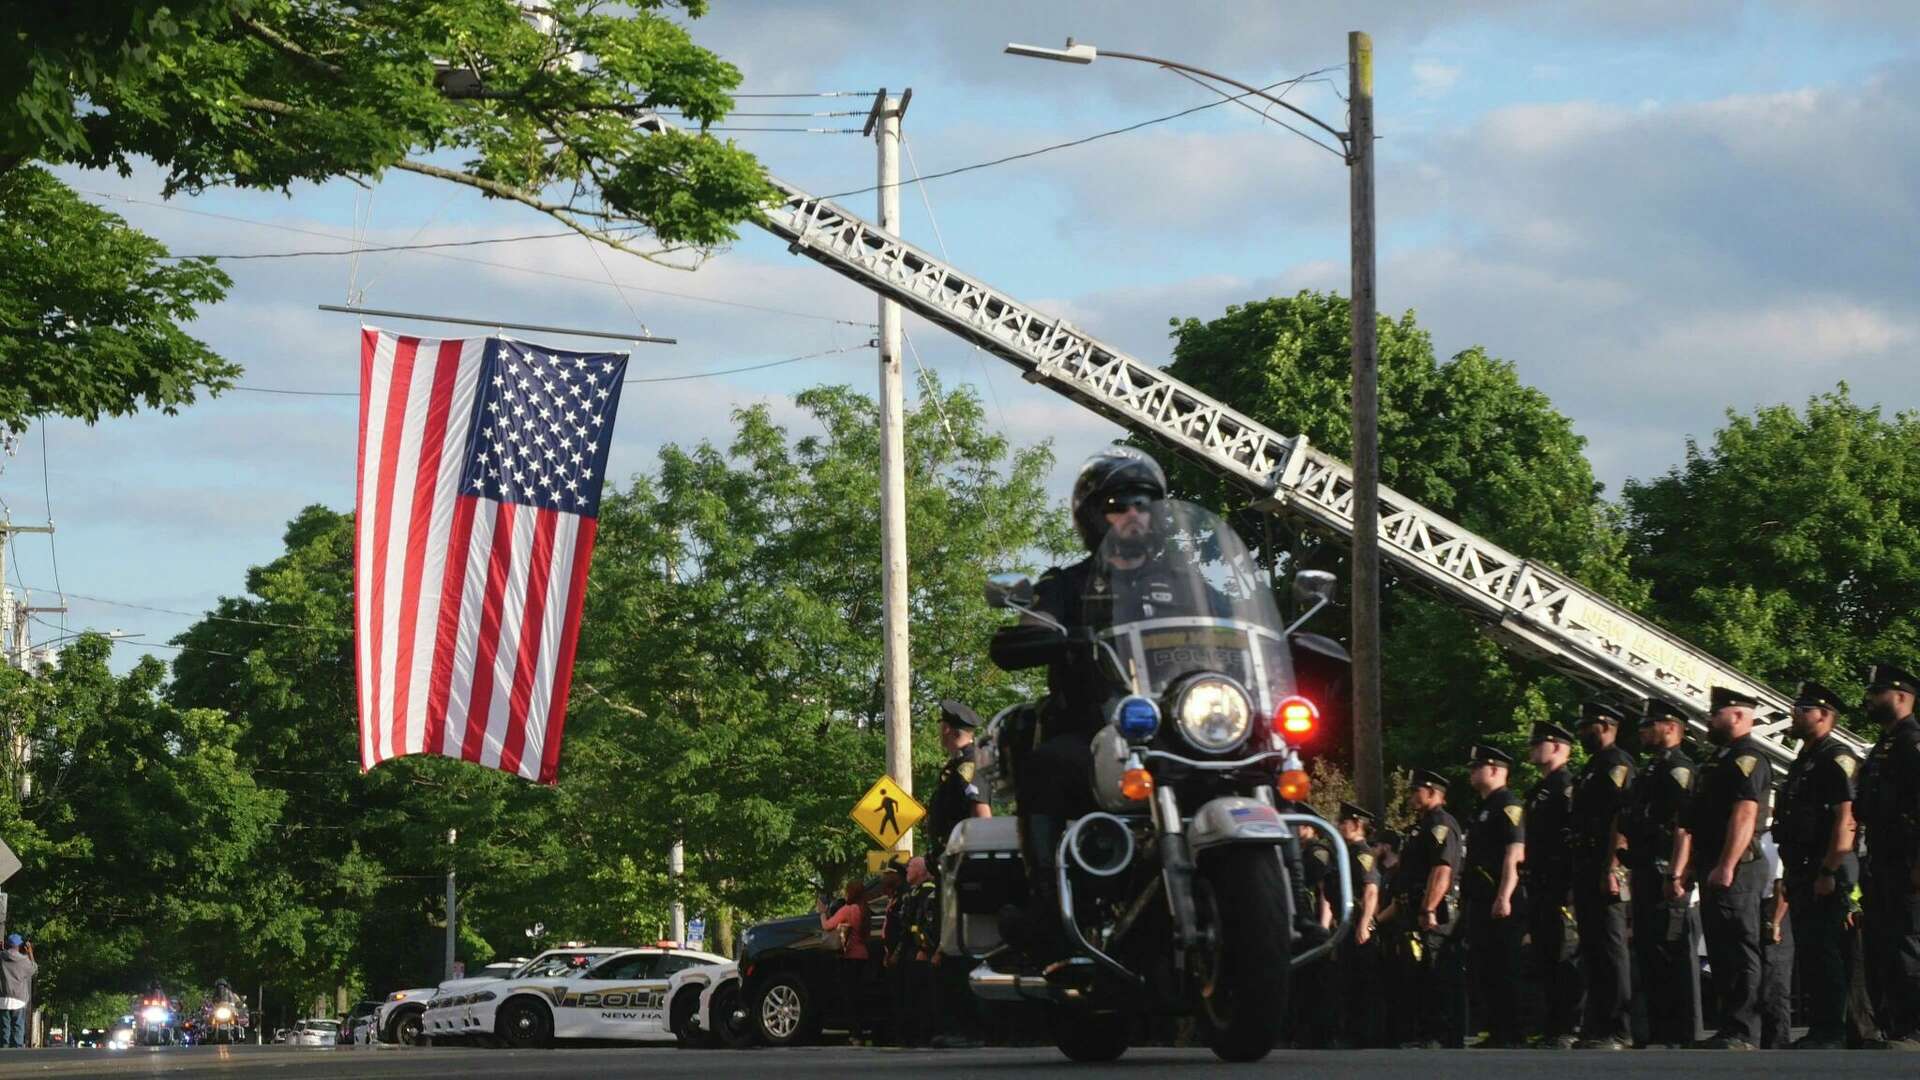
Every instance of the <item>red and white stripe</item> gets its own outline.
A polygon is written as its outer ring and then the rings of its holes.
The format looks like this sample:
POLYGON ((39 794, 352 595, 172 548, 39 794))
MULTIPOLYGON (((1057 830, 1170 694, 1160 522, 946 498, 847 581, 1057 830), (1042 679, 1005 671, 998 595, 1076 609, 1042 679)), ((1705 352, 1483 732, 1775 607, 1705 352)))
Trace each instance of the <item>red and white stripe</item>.
POLYGON ((361 419, 356 529, 356 661, 363 771, 393 757, 423 753, 456 757, 547 783, 555 781, 583 593, 597 522, 580 515, 461 494, 458 488, 468 446, 486 339, 434 341, 366 329, 362 337, 361 419))

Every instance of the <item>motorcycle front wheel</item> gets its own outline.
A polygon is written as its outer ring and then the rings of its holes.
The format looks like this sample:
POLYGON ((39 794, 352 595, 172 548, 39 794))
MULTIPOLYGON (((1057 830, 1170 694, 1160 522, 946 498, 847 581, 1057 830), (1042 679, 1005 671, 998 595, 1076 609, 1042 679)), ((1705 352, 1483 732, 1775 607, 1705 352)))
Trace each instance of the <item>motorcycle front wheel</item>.
POLYGON ((1203 857, 1196 880, 1196 902, 1205 927, 1213 930, 1213 946, 1198 957, 1196 979, 1208 1045, 1222 1061, 1252 1062, 1267 1056, 1281 1035, 1286 1014, 1291 960, 1291 905, 1286 873, 1275 848, 1262 845, 1231 845, 1203 857))

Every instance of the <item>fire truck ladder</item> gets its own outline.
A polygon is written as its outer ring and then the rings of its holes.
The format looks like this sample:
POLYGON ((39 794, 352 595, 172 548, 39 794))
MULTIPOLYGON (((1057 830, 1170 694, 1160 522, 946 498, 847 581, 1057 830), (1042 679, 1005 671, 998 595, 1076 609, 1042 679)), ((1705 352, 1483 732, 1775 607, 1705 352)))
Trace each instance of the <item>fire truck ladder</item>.
MULTIPOLYGON (((1257 508, 1287 516, 1349 544, 1352 536, 1352 477, 1349 465, 1310 445, 1305 435, 1280 435, 1161 371, 1007 295, 828 201, 769 176, 782 197, 756 223, 788 242, 789 247, 1017 366, 1025 377, 1257 491, 1257 508)), ((1590 687, 1635 701, 1659 694, 1688 709, 1691 729, 1705 735, 1709 689, 1716 684, 1747 691, 1763 702, 1754 733, 1778 766, 1794 758, 1785 719, 1765 720, 1767 712, 1790 712, 1790 698, 1548 567, 1521 558, 1383 485, 1379 488, 1381 554, 1396 574, 1464 611, 1504 646, 1536 659, 1590 687)), ((1859 753, 1867 749, 1857 738, 1836 728, 1836 735, 1859 753)))

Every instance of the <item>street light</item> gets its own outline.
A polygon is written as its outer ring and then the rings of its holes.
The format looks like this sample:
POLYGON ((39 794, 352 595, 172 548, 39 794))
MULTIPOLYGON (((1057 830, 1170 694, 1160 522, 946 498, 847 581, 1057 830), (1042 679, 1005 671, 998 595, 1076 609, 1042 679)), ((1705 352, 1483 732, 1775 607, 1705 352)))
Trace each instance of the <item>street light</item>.
POLYGON ((1351 587, 1355 780, 1359 803, 1378 813, 1385 809, 1384 772, 1381 745, 1381 675, 1379 602, 1377 372, 1374 211, 1372 54, 1370 37, 1362 32, 1349 32, 1349 131, 1342 132, 1264 89, 1193 65, 1143 54, 1101 49, 1069 38, 1061 49, 1010 42, 1003 51, 1015 56, 1086 65, 1103 56, 1142 62, 1231 86, 1290 111, 1335 137, 1350 172, 1351 345, 1353 569, 1351 587))

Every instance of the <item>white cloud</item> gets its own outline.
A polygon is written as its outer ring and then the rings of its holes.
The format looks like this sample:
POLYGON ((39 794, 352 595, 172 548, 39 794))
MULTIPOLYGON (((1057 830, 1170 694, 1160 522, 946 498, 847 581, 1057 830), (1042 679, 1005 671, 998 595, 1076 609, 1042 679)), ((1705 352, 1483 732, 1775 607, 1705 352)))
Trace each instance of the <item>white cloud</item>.
POLYGON ((1411 72, 1414 78, 1414 93, 1417 98, 1437 98, 1445 95, 1453 89, 1463 71, 1458 65, 1449 65, 1422 59, 1411 64, 1411 72))

